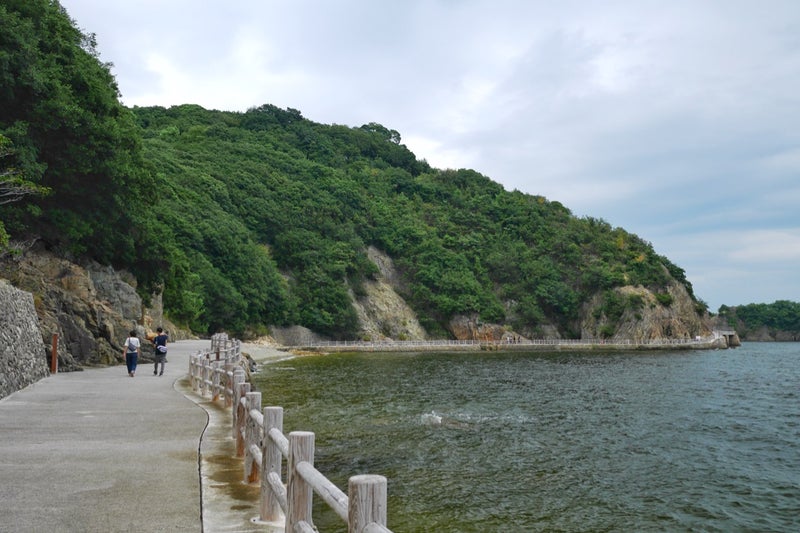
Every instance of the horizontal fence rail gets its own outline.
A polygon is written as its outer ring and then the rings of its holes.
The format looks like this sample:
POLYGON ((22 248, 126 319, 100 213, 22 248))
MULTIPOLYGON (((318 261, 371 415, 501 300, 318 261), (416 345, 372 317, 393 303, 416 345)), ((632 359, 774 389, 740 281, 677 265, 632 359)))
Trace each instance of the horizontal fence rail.
POLYGON ((602 346, 610 348, 616 346, 647 346, 656 347, 704 345, 717 339, 719 335, 717 331, 713 335, 704 337, 672 339, 649 339, 637 340, 612 338, 608 339, 517 339, 488 340, 474 339, 450 340, 416 340, 410 341, 388 340, 364 341, 310 341, 301 345, 286 347, 291 349, 310 348, 347 348, 383 350, 390 350, 394 348, 407 349, 417 347, 421 348, 438 347, 473 347, 494 346, 498 347, 507 346, 602 346))
POLYGON ((285 532, 318 532, 313 524, 312 515, 313 494, 319 496, 347 525, 349 533, 392 533, 387 527, 387 479, 379 475, 355 475, 348 479, 348 495, 341 490, 314 467, 315 433, 306 431, 294 431, 283 435, 283 408, 274 406, 261 407, 261 392, 251 392, 241 365, 241 343, 221 335, 212 339, 211 349, 190 356, 189 375, 193 391, 203 396, 208 395, 216 402, 221 396, 226 406, 231 407, 232 436, 235 441, 236 455, 243 458, 243 482, 260 484, 259 521, 273 526, 282 524, 285 532))

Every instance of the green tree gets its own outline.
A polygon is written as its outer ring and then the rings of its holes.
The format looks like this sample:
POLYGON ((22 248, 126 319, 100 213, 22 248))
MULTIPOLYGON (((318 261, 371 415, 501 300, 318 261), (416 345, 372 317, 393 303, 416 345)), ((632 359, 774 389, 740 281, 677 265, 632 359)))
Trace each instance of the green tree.
MULTIPOLYGON (((25 179, 20 171, 10 162, 6 163, 13 156, 14 152, 11 141, 3 135, 0 135, 0 206, 22 200, 27 196, 36 195, 43 195, 49 193, 49 190, 25 179)), ((0 220, 0 253, 8 248, 10 239, 2 220, 0 220)))
POLYGON ((58 2, 46 0, 8 0, 0 8, 0 23, 4 29, 0 34, 0 81, 0 131, 13 141, 19 152, 20 170, 32 182, 52 190, 54 194, 33 199, 37 209, 21 211, 17 214, 27 227, 55 246, 81 253, 91 250, 98 259, 111 262, 119 248, 135 245, 125 230, 131 226, 134 208, 141 205, 138 199, 151 185, 139 156, 138 139, 130 111, 121 105, 115 80, 110 72, 110 65, 99 62, 94 35, 83 35, 58 2))

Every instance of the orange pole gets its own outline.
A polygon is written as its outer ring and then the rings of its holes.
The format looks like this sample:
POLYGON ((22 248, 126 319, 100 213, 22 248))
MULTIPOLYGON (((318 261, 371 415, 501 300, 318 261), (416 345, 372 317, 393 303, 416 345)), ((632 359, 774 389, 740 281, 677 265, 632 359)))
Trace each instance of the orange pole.
POLYGON ((52 337, 52 342, 51 363, 50 368, 51 374, 57 373, 58 369, 58 355, 57 351, 58 341, 58 334, 54 333, 52 337))

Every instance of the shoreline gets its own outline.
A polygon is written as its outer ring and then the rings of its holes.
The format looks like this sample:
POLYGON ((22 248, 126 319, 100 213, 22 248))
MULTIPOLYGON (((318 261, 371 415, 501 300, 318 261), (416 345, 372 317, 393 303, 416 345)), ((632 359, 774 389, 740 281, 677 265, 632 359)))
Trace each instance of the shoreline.
POLYGON ((246 342, 241 342, 242 352, 248 354, 255 363, 270 363, 290 359, 298 356, 298 354, 291 352, 289 349, 275 345, 246 342))
POLYGON ((610 352, 615 351, 648 352, 668 350, 712 350, 733 348, 715 339, 711 341, 697 341, 674 343, 624 343, 566 342, 544 343, 490 343, 448 344, 417 342, 388 342, 334 343, 312 346, 283 346, 272 343, 242 342, 242 351, 250 356, 257 363, 270 363, 299 357, 327 355, 333 353, 354 352, 467 352, 471 353, 524 351, 529 352, 557 352, 566 351, 589 352, 610 352))

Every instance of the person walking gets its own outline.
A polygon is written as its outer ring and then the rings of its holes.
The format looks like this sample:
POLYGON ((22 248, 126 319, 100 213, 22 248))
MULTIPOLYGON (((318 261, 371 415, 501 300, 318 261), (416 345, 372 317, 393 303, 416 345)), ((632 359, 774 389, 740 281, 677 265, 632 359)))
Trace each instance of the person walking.
POLYGON ((139 339, 136 335, 136 330, 131 330, 128 337, 125 341, 125 351, 122 353, 125 358, 128 373, 130 377, 134 377, 138 361, 138 357, 140 353, 141 344, 139 339))
POLYGON ((168 336, 161 327, 157 327, 157 336, 153 338, 154 350, 154 370, 153 375, 158 375, 163 376, 166 361, 168 336), (158 368, 160 362, 161 367, 160 374, 158 374, 158 368))

